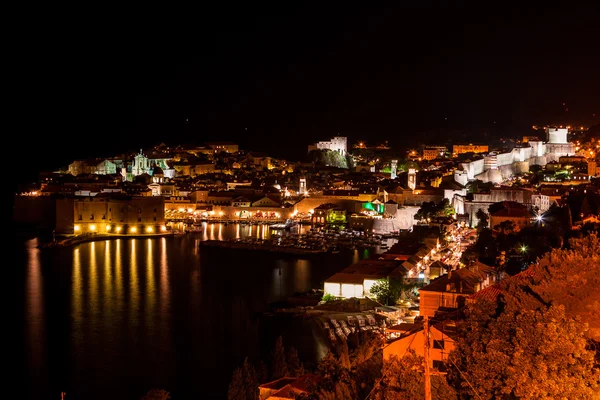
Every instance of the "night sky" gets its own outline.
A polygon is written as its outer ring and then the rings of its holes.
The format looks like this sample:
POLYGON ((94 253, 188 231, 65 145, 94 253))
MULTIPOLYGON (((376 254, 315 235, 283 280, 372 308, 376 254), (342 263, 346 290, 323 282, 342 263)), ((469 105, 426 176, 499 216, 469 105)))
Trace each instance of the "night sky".
MULTIPOLYGON (((46 18, 41 9, 32 21, 38 33, 29 39, 16 62, 22 81, 24 132, 35 130, 38 137, 31 169, 50 161, 49 169, 89 156, 104 156, 161 143, 174 144, 226 140, 238 142, 244 149, 267 152, 276 157, 300 159, 306 155, 306 145, 338 134, 373 144, 386 140, 399 146, 445 141, 448 130, 503 135, 534 124, 557 123, 597 124, 600 113, 600 38, 599 7, 565 2, 526 6, 519 4, 482 2, 475 6, 459 2, 405 4, 389 7, 353 3, 279 2, 280 6, 215 2, 221 5, 155 9, 52 9, 52 18, 46 18)), ((18 134, 25 144, 31 140, 18 134)))

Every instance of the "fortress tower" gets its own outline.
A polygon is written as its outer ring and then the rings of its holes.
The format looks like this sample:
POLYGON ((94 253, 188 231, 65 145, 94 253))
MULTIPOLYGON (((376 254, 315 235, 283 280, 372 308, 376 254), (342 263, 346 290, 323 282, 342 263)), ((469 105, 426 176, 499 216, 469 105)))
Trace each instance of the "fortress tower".
POLYGON ((306 178, 302 177, 299 181, 299 194, 304 195, 308 194, 307 193, 307 191, 306 178))
POLYGON ((412 168, 410 168, 408 172, 408 186, 411 190, 415 190, 416 186, 416 169, 412 168))
POLYGON ((564 144, 568 143, 567 138, 568 132, 568 128, 561 128, 547 127, 546 129, 547 143, 554 144, 564 144))
POLYGON ((344 156, 347 154, 347 137, 337 136, 327 141, 322 141, 308 146, 308 152, 318 149, 322 150, 327 149, 337 152, 344 156))
POLYGON ((397 168, 398 160, 394 159, 395 160, 391 160, 391 175, 390 177, 392 180, 396 178, 397 174, 397 168))
POLYGON ((569 143, 567 139, 568 133, 568 128, 563 128, 547 127, 546 130, 547 138, 548 142, 546 144, 546 158, 547 162, 556 161, 562 156, 575 155, 575 147, 574 143, 569 143))

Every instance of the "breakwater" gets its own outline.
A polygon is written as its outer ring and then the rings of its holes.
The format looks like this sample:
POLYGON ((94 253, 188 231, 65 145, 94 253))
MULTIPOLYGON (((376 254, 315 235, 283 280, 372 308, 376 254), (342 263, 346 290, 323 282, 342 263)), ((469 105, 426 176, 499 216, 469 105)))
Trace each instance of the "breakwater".
POLYGON ((207 240, 199 242, 199 246, 216 248, 240 250, 263 251, 273 253, 277 253, 293 255, 316 255, 323 254, 327 252, 325 249, 312 249, 289 246, 265 243, 252 242, 252 243, 236 241, 207 240))
POLYGON ((127 238, 146 238, 167 237, 175 235, 171 232, 167 232, 165 233, 152 233, 135 235, 129 234, 85 234, 63 238, 48 242, 43 243, 37 246, 39 249, 60 248, 77 245, 83 243, 110 239, 127 238))

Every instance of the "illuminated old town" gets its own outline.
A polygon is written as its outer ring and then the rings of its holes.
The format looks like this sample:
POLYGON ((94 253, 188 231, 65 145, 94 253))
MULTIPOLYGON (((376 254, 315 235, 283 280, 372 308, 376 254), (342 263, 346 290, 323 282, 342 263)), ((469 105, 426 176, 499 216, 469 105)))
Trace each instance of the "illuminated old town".
MULTIPOLYGON (((600 128, 597 43, 588 44, 599 26, 587 22, 595 9, 581 8, 560 20, 564 10, 546 9, 544 16, 555 18, 555 31, 529 16, 542 11, 524 8, 522 17, 511 14, 483 15, 465 6, 354 8, 334 22, 324 15, 337 15, 337 9, 291 7, 273 20, 270 10, 248 10, 232 20, 216 18, 230 13, 216 7, 206 35, 190 31, 207 49, 205 54, 179 36, 159 36, 131 54, 123 50, 121 59, 130 76, 100 67, 126 46, 118 42, 94 68, 98 96, 73 101, 73 110, 88 109, 60 134, 41 136, 12 188, 12 222, 18 317, 9 323, 22 333, 17 378, 27 383, 17 398, 74 400, 79 399, 377 400, 394 399, 600 399, 600 128), (556 62, 555 51, 568 51, 576 42, 579 56, 556 62), (431 28, 423 38, 407 40, 408 35, 425 24, 431 28), (454 24, 491 36, 468 35, 454 24), (396 44, 414 56, 390 53, 396 44), (472 62, 488 66, 467 74, 472 62), (90 114, 99 117, 86 134, 90 114)), ((74 81, 95 81, 82 72, 74 81)), ((21 149, 27 149, 31 138, 23 135, 21 149)))

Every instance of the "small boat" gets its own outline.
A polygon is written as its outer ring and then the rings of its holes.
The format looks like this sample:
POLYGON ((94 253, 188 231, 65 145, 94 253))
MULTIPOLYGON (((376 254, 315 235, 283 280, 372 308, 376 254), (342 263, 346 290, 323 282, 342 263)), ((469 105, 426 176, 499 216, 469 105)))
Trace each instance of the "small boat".
POLYGON ((186 228, 186 232, 189 233, 200 233, 204 231, 202 224, 195 224, 197 223, 193 224, 190 227, 186 228))
POLYGON ((296 222, 289 219, 284 223, 279 223, 270 225, 271 229, 279 230, 283 229, 284 230, 289 230, 294 226, 298 224, 296 222))

